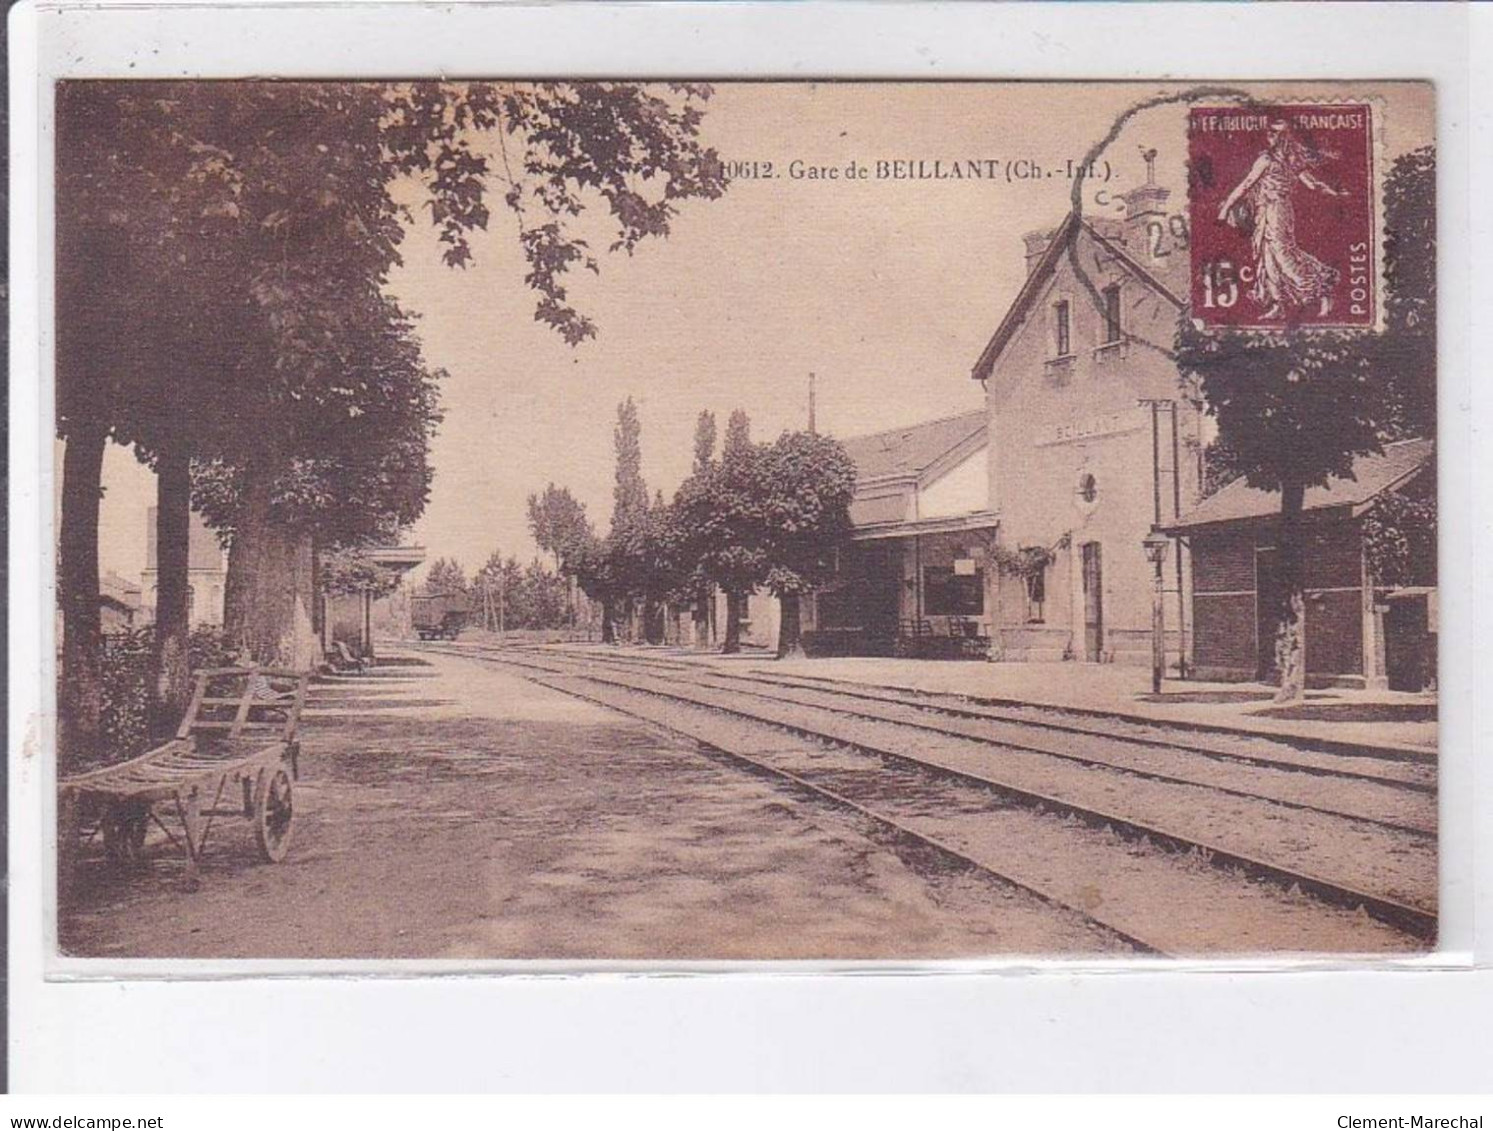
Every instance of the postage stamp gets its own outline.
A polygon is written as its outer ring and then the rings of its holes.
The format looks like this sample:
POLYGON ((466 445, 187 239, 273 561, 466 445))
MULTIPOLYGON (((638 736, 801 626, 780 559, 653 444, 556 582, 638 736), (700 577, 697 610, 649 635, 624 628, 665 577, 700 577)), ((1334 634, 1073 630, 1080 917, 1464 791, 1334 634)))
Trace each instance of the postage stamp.
POLYGON ((1194 320, 1207 327, 1262 328, 1368 329, 1376 325, 1380 312, 1375 214, 1374 107, 1367 102, 1335 105, 1280 104, 1195 107, 1189 115, 1189 198, 1192 239, 1191 297, 1194 320))

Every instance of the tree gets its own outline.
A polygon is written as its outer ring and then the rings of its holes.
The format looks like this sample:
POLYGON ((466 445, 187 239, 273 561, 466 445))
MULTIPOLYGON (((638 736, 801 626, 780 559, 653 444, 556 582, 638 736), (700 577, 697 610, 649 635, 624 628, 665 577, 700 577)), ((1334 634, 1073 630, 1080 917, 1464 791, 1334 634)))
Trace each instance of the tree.
POLYGON ((802 595, 821 587, 833 575, 837 551, 848 541, 851 529, 849 509, 854 492, 857 469, 838 441, 809 432, 786 432, 760 455, 760 483, 765 495, 760 511, 764 528, 761 539, 766 548, 768 588, 779 597, 782 612, 777 654, 779 659, 802 655, 800 603, 802 595))
POLYGON ((466 594, 471 590, 464 571, 458 562, 452 558, 440 557, 431 565, 421 586, 421 592, 430 595, 466 594))
POLYGON ((57 594, 63 617, 63 653, 59 686, 62 762, 94 759, 99 735, 98 510, 104 449, 110 441, 134 448, 161 476, 157 660, 185 673, 189 502, 181 500, 186 466, 174 452, 183 432, 184 386, 227 355, 234 337, 231 310, 216 318, 213 300, 228 277, 227 231, 232 222, 222 200, 230 189, 214 151, 169 145, 160 126, 164 111, 149 99, 126 94, 138 86, 72 82, 59 85, 57 97, 58 158, 57 425, 64 452, 57 594))
POLYGON ((219 458, 194 462, 192 484, 197 507, 230 543, 224 619, 226 635, 261 659, 304 668, 316 659, 316 643, 310 632, 319 555, 333 550, 389 541, 419 516, 428 497, 432 475, 427 459, 429 437, 439 419, 437 384, 440 375, 426 370, 409 319, 384 297, 369 293, 361 303, 348 305, 335 340, 341 353, 337 367, 280 413, 265 405, 256 410, 265 433, 279 438, 261 445, 218 443, 219 458))
MULTIPOLYGON (((564 277, 576 265, 599 272, 599 263, 570 224, 601 201, 616 227, 611 249, 630 253, 643 240, 667 235, 681 200, 718 197, 725 187, 715 155, 697 142, 708 85, 575 84, 77 83, 59 94, 59 127, 67 140, 59 167, 59 326, 73 329, 59 347, 59 434, 67 443, 58 595, 64 612, 63 712, 96 731, 97 627, 97 490, 103 447, 110 438, 132 444, 161 471, 162 592, 185 591, 185 535, 192 460, 225 461, 257 495, 234 530, 235 551, 256 561, 255 577, 291 564, 284 552, 259 553, 251 547, 282 529, 262 520, 288 466, 303 455, 282 445, 281 427, 300 402, 334 396, 347 338, 342 316, 382 287, 411 214, 395 200, 390 187, 404 176, 418 181, 452 267, 471 260, 467 234, 489 223, 488 186, 500 187, 529 267, 524 282, 537 293, 535 315, 573 345, 595 335, 595 326, 569 301, 564 277), (248 453, 233 445, 248 435, 259 441, 248 453)), ((286 617, 285 603, 265 600, 253 612, 268 622, 286 617)), ((285 625, 266 622, 250 633, 258 641, 283 640, 285 625)), ((283 589, 284 576, 265 580, 265 594, 283 589)))
MULTIPOLYGON (((709 648, 711 635, 711 610, 714 599, 714 589, 697 562, 689 562, 691 574, 689 578, 695 646, 700 649, 709 648)), ((697 476, 709 473, 715 463, 717 428, 714 414, 708 410, 702 410, 698 417, 694 437, 692 474, 697 476)), ((676 530, 676 537, 682 557, 688 559, 688 533, 682 530, 676 530)))
POLYGON ((648 491, 641 472, 641 423, 634 400, 629 397, 618 405, 614 437, 615 454, 613 508, 606 549, 610 561, 608 573, 613 586, 612 600, 603 602, 604 627, 609 616, 615 616, 618 610, 607 607, 620 600, 627 604, 629 624, 636 619, 637 602, 644 597, 648 582, 650 522, 648 491))
POLYGON ((730 417, 721 459, 692 474, 677 491, 674 504, 675 523, 682 536, 677 556, 692 566, 698 577, 719 587, 727 595, 727 620, 723 652, 739 653, 743 606, 749 594, 766 582, 769 568, 762 518, 762 451, 750 441, 749 420, 739 408, 730 417))
POLYGON ((647 488, 641 472, 641 423, 633 398, 629 397, 618 405, 614 437, 615 460, 612 523, 613 527, 633 520, 647 511, 649 504, 647 488))
POLYGON ((574 625, 576 617, 574 592, 577 576, 576 565, 580 555, 595 542, 595 535, 583 504, 576 500, 568 488, 558 488, 551 481, 541 495, 531 494, 527 502, 529 528, 539 548, 553 555, 557 572, 567 579, 567 618, 570 625, 574 625))
POLYGON ((1375 337, 1323 333, 1203 332, 1184 317, 1179 323, 1176 360, 1184 381, 1196 380, 1210 412, 1217 420, 1219 449, 1251 487, 1281 494, 1276 543, 1280 605, 1274 612, 1280 702, 1301 699, 1305 688, 1305 608, 1302 517, 1305 491, 1334 477, 1351 478, 1355 457, 1381 452, 1384 441, 1407 429, 1433 424, 1434 328, 1434 156, 1424 149, 1398 159, 1387 183, 1388 230, 1406 233, 1386 243, 1386 332, 1375 337))
POLYGON ((728 424, 722 447, 722 459, 727 460, 745 455, 751 448, 750 421, 745 411, 739 408, 732 411, 728 419, 728 424))
POLYGON ((1426 146, 1400 156, 1393 162, 1385 178, 1385 231, 1386 329, 1378 341, 1377 362, 1393 379, 1389 432, 1394 437, 1432 437, 1436 434, 1437 308, 1436 265, 1436 162, 1434 146, 1426 146))
POLYGON ((717 432, 715 417, 710 410, 702 410, 698 417, 694 435, 692 472, 698 473, 709 468, 714 461, 717 432))
POLYGON ((382 565, 371 557, 360 547, 334 547, 321 552, 318 557, 318 589, 325 594, 334 595, 367 593, 376 598, 386 596, 398 589, 402 579, 402 571, 382 565))
POLYGON ((553 556, 556 572, 565 572, 567 559, 575 548, 583 546, 593 538, 593 532, 583 504, 576 500, 568 488, 560 488, 550 482, 542 494, 529 494, 527 502, 528 527, 538 547, 553 556))
POLYGON ((741 625, 749 596, 766 578, 766 563, 760 546, 756 542, 754 490, 757 452, 751 442, 749 417, 739 407, 730 414, 723 444, 720 488, 728 515, 721 531, 726 540, 713 559, 720 576, 717 581, 727 592, 727 622, 723 652, 739 653, 741 625))

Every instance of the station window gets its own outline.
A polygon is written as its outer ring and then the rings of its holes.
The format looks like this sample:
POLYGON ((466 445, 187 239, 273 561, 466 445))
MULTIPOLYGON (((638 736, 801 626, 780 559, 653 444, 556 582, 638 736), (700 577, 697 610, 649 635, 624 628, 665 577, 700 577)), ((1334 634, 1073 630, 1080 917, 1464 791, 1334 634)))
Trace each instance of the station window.
POLYGON ((1055 339, 1057 357, 1064 357, 1069 356, 1071 349, 1071 325, 1070 304, 1066 299, 1056 302, 1054 309, 1055 339))
POLYGON ((1117 283, 1106 288, 1103 293, 1104 301, 1105 344, 1111 344, 1121 341, 1121 313, 1120 288, 1117 283))
POLYGON ((1028 604, 1027 617, 1028 623, 1043 623, 1045 619, 1044 615, 1045 593, 1045 578, 1046 568, 1025 576, 1028 604))
POLYGON ((984 595, 983 570, 976 568, 973 573, 959 574, 951 567, 925 567, 923 571, 924 585, 924 611, 927 615, 950 616, 978 616, 984 613, 984 595))

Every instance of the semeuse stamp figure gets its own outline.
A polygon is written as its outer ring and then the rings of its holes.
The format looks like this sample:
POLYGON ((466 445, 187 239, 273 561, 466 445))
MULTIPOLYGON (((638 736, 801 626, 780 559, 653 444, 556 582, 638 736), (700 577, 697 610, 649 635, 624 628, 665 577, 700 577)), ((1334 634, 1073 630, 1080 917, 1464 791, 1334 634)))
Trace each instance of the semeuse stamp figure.
POLYGON ((1218 221, 1251 231, 1255 278, 1250 293, 1255 302, 1268 307, 1260 317, 1264 320, 1280 319, 1286 306, 1301 307, 1320 300, 1320 316, 1327 317, 1333 306, 1333 293, 1340 281, 1340 273, 1299 245, 1292 195, 1297 185, 1335 197, 1344 194, 1313 174, 1312 168, 1331 160, 1337 154, 1311 150, 1292 134, 1287 121, 1278 120, 1270 124, 1266 147, 1243 180, 1236 185, 1219 209, 1218 221), (1238 206, 1246 199, 1251 209, 1246 214, 1238 206))
POLYGON ((1323 328, 1370 327, 1377 316, 1377 271, 1373 189, 1371 109, 1367 104, 1329 107, 1281 106, 1194 109, 1190 124, 1190 189, 1194 235, 1193 316, 1205 325, 1245 327, 1313 326, 1323 328))

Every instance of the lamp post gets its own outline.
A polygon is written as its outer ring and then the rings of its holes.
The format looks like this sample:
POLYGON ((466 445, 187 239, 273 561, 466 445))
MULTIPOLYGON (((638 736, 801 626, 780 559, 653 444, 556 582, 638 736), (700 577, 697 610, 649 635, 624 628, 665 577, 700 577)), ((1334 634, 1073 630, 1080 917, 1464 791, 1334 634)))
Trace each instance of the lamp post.
POLYGON ((1142 544, 1147 557, 1153 567, 1152 628, 1152 694, 1160 694, 1165 663, 1163 594, 1163 565, 1170 549, 1170 540, 1154 529, 1145 538, 1142 544))

